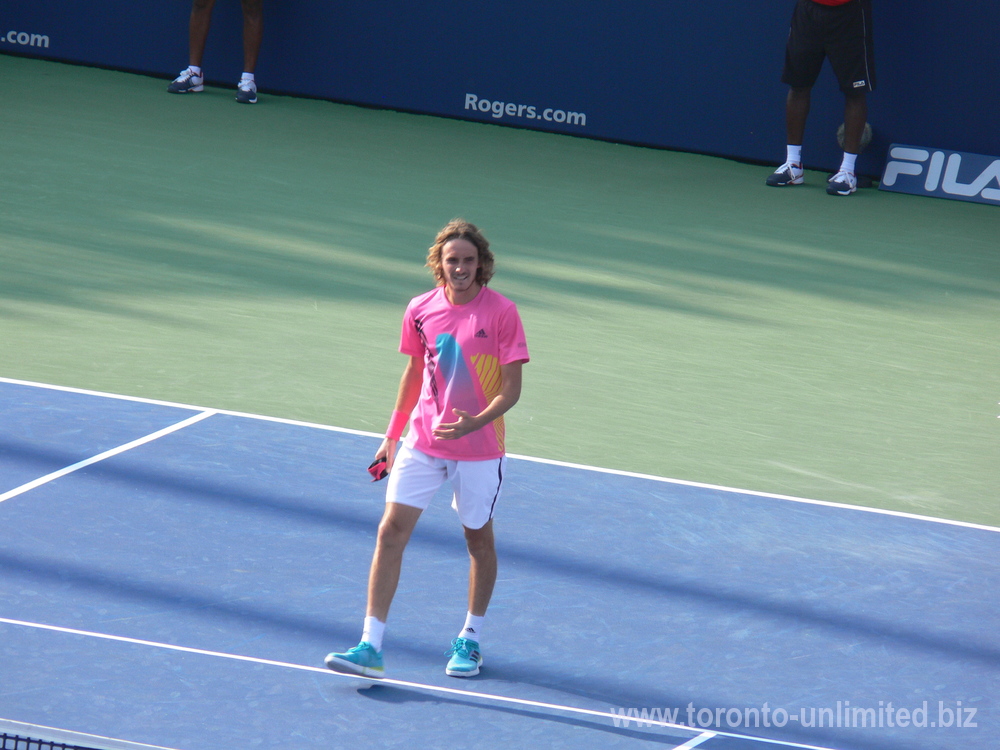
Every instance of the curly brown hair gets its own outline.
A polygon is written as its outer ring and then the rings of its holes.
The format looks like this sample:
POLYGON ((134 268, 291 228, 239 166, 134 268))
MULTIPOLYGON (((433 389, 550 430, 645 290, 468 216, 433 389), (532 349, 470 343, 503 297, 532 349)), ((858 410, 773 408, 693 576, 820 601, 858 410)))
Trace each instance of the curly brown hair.
POLYGON ((444 275, 442 265, 442 251, 445 244, 454 239, 463 239, 472 243, 478 250, 478 267, 476 277, 476 282, 485 287, 494 274, 494 256, 490 249, 489 243, 478 228, 473 224, 462 219, 453 219, 440 230, 428 252, 426 264, 434 276, 438 286, 444 285, 444 275))

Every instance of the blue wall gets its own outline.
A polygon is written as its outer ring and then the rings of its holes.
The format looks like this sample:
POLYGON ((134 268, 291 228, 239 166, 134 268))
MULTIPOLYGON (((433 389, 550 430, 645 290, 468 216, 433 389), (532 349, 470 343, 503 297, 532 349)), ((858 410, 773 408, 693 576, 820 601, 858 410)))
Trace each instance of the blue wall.
MULTIPOLYGON (((475 4, 450 0, 427 3, 400 0, 336 3, 325 0, 289 0, 265 3, 265 42, 256 74, 261 89, 399 109, 775 163, 784 157, 783 105, 786 89, 779 81, 792 0, 674 2, 670 0, 520 0, 475 4), (488 104, 489 111, 469 108, 469 94, 488 104)), ((1000 62, 996 50, 1000 5, 996 0, 963 0, 959 3, 874 0, 878 89, 870 98, 870 119, 877 137, 860 162, 862 171, 879 174, 890 142, 989 154, 1000 154, 1000 62)), ((122 0, 0 2, 0 51, 172 76, 187 64, 187 0, 147 3, 122 0), (30 33, 48 37, 48 47, 31 44, 30 33)), ((833 133, 842 120, 842 98, 827 68, 815 89, 805 149, 807 165, 833 170, 840 161, 833 133)), ((238 0, 218 0, 204 66, 209 80, 234 85, 241 71, 241 13, 238 0)))

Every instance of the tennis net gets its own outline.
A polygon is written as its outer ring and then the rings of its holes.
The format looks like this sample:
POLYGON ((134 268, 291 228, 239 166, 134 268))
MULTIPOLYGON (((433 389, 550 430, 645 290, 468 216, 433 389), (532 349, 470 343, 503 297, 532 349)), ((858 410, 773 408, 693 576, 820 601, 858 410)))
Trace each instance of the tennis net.
POLYGON ((9 734, 3 731, 0 735, 0 750, 102 750, 99 748, 93 748, 59 742, 31 738, 9 734))
POLYGON ((144 744, 90 734, 4 719, 0 718, 0 750, 170 750, 157 746, 144 744))

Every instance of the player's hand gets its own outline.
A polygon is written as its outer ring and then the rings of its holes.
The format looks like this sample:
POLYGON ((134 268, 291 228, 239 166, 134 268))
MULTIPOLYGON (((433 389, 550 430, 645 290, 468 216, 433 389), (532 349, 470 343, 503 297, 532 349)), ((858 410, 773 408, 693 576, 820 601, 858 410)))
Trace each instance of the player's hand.
POLYGON ((387 472, 391 472, 394 461, 396 450, 399 442, 385 437, 374 457, 375 461, 385 459, 385 468, 387 472))
POLYGON ((446 440, 451 440, 458 439, 480 428, 481 426, 473 415, 454 407, 453 412, 458 418, 458 421, 451 423, 441 423, 433 431, 434 436, 439 439, 446 440))
POLYGON ((368 471, 373 478, 372 481, 376 482, 388 476, 392 469, 394 461, 398 441, 385 437, 383 441, 376 453, 372 462, 368 467, 368 471))

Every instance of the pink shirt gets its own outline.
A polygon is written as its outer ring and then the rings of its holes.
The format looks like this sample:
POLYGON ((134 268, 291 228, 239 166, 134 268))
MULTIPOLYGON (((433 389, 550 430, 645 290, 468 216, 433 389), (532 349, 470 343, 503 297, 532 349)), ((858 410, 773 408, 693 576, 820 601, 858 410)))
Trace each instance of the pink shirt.
POLYGON ((404 315, 399 350, 406 355, 424 357, 425 367, 420 398, 411 416, 411 426, 406 439, 406 444, 435 457, 457 460, 484 460, 501 457, 505 451, 503 416, 484 427, 456 440, 439 440, 431 432, 438 424, 458 421, 452 410, 458 408, 474 415, 480 413, 502 389, 500 366, 519 361, 528 362, 529 356, 522 324, 514 303, 487 287, 481 289, 475 299, 464 305, 453 305, 446 296, 444 287, 437 288, 411 300, 404 315))

